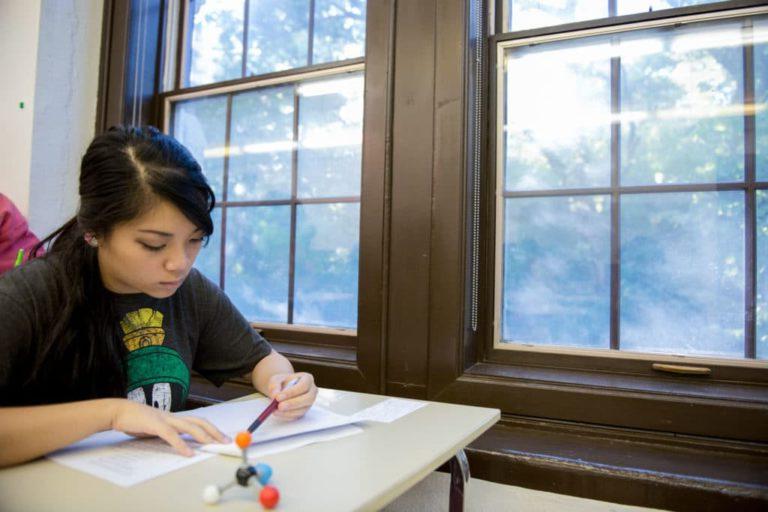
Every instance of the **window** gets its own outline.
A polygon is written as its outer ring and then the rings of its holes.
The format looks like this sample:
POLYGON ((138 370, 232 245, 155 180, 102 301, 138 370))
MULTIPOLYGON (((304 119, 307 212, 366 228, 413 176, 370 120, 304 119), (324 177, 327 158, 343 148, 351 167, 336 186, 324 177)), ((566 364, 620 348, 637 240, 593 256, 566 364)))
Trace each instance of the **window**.
POLYGON ((165 94, 167 129, 196 155, 218 198, 213 215, 216 230, 195 264, 205 274, 220 285, 248 319, 264 326, 276 324, 328 328, 353 334, 357 330, 364 69, 366 3, 362 0, 232 0, 224 2, 193 0, 187 4, 180 82, 183 88, 165 94))
POLYGON ((652 12, 675 8, 713 3, 718 0, 577 0, 569 2, 540 0, 501 0, 501 12, 502 32, 510 32, 603 18, 613 15, 623 15, 652 12))
MULTIPOLYGON (((509 415, 620 428, 754 441, 764 439, 767 377, 763 345, 765 220, 766 184, 760 170, 765 157, 764 116, 765 23, 768 12, 760 2, 702 2, 683 5, 659 4, 620 15, 620 2, 607 2, 597 13, 598 2, 498 2, 491 3, 490 24, 496 33, 484 39, 482 19, 471 15, 482 10, 482 2, 469 12, 470 39, 466 51, 467 139, 479 125, 483 152, 479 160, 469 144, 466 158, 480 170, 452 183, 467 190, 463 212, 465 239, 449 239, 445 217, 432 219, 436 234, 433 254, 430 334, 429 397, 497 407, 509 415), (526 25, 525 12, 536 12, 539 22, 509 31, 509 12, 519 12, 517 22, 526 25), (445 283, 446 270, 461 265, 465 281, 445 283), (458 331, 462 341, 451 350, 440 349, 458 331), (448 241, 465 252, 463 259, 454 258, 448 241), (477 283, 471 279, 475 254, 479 254, 477 283), (554 21, 541 22, 540 12, 557 13, 554 21), (487 61, 475 56, 487 42, 487 61), (484 97, 474 101, 471 93, 475 84, 484 97), (473 244, 473 227, 479 225, 479 243, 473 244), (461 289, 458 301, 450 286, 461 289)), ((434 204, 444 209, 454 196, 448 184, 434 185, 434 204)), ((440 99, 450 87, 446 84, 435 92, 440 99)), ((436 81, 447 84, 445 69, 436 81)))
MULTIPOLYGON (((763 206, 766 186, 761 169, 768 147, 763 133, 768 113, 763 73, 767 65, 768 17, 754 12, 729 12, 674 18, 498 42, 497 159, 497 315, 494 347, 500 349, 541 346, 741 359, 767 358, 764 235, 768 229, 763 206)), ((544 3, 511 1, 511 17, 505 22, 513 27, 607 16, 617 6, 588 1, 571 9, 545 8, 544 3)), ((640 2, 618 2, 618 13, 637 12, 640 2)), ((648 6, 655 9, 677 6, 655 1, 648 6)))

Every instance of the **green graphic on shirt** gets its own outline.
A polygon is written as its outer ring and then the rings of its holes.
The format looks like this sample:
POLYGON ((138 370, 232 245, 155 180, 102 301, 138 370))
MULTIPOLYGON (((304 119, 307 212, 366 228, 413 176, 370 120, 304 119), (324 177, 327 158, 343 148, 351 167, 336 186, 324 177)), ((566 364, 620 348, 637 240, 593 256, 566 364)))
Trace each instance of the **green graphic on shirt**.
POLYGON ((129 353, 126 360, 126 373, 129 392, 142 386, 160 383, 178 384, 182 389, 181 404, 186 398, 188 393, 190 376, 188 369, 180 355, 174 350, 166 347, 155 345, 137 349, 129 353))
POLYGON ((144 403, 165 411, 177 410, 183 406, 188 393, 190 377, 189 370, 177 351, 163 345, 166 340, 163 324, 164 316, 161 312, 150 308, 141 308, 125 315, 119 323, 124 333, 123 341, 128 352, 125 364, 128 391, 127 398, 140 403, 144 403))

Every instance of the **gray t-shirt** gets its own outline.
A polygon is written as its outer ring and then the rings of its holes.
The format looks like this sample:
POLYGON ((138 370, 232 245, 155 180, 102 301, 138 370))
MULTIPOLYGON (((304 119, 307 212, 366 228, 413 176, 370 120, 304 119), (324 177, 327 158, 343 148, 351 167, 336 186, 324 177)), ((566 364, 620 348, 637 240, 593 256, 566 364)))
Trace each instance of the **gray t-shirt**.
MULTIPOLYGON (((124 366, 127 384, 128 398, 165 410, 176 411, 183 408, 189 390, 190 370, 195 370, 218 386, 229 378, 246 374, 264 357, 270 353, 271 347, 250 325, 220 289, 193 268, 186 280, 170 298, 158 299, 142 294, 112 294, 120 321, 118 331, 127 350, 124 366)), ((53 319, 61 309, 59 268, 46 258, 33 260, 0 277, 0 405, 20 405, 13 395, 28 376, 29 360, 40 340, 40 335, 45 326, 38 325, 34 318, 53 319)), ((46 403, 45 396, 31 397, 31 403, 46 403)))

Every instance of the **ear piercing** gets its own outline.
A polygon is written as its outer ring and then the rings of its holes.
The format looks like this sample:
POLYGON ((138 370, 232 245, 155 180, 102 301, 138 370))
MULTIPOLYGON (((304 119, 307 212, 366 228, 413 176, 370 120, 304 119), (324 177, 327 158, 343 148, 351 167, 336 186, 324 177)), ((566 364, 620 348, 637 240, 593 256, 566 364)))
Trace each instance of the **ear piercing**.
POLYGON ((99 245, 98 241, 92 233, 87 233, 84 235, 84 239, 88 245, 94 248, 98 247, 99 245))

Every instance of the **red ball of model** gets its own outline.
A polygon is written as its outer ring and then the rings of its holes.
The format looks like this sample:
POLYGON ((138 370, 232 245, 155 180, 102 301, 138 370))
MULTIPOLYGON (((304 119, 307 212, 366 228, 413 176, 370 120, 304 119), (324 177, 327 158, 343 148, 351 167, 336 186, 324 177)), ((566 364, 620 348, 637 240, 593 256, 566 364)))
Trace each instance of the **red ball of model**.
POLYGON ((259 499, 261 503, 265 508, 270 509, 274 508, 277 504, 279 500, 279 493, 277 488, 270 485, 268 485, 263 487, 259 495, 259 499))

